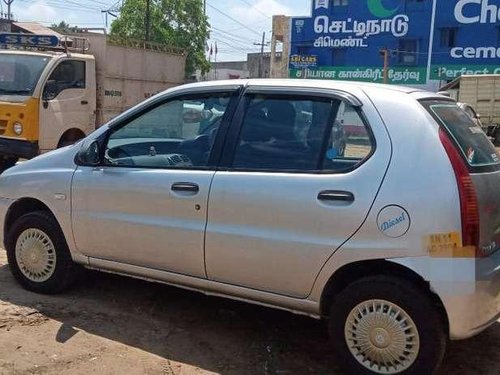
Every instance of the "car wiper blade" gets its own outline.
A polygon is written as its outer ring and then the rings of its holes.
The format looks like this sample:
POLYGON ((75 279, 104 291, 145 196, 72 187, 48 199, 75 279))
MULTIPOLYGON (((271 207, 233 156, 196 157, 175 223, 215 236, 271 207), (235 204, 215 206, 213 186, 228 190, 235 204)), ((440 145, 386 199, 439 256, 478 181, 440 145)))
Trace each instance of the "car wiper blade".
POLYGON ((0 94, 8 94, 12 95, 21 94, 28 94, 32 91, 30 90, 8 90, 0 88, 0 94))

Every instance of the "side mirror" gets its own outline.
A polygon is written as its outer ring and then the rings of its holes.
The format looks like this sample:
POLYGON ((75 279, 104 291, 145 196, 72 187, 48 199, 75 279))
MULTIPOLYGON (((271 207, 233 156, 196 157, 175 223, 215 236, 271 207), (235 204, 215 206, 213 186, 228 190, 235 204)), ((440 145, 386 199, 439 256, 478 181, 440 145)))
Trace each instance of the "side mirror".
POLYGON ((57 96, 58 86, 56 81, 54 80, 50 80, 46 82, 43 92, 42 99, 45 101, 52 100, 57 96))
POLYGON ((89 145, 84 143, 82 147, 76 155, 75 159, 75 163, 80 166, 94 166, 94 167, 99 165, 101 161, 100 153, 100 149, 98 141, 94 140, 89 145))

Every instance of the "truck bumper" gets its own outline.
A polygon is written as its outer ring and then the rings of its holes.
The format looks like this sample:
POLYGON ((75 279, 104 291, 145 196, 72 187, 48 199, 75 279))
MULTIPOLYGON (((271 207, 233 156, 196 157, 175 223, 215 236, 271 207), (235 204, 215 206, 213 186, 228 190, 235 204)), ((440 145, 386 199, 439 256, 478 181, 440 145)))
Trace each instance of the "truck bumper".
POLYGON ((29 141, 16 139, 14 138, 0 137, 0 156, 13 157, 19 158, 30 159, 38 155, 39 151, 38 143, 29 141))

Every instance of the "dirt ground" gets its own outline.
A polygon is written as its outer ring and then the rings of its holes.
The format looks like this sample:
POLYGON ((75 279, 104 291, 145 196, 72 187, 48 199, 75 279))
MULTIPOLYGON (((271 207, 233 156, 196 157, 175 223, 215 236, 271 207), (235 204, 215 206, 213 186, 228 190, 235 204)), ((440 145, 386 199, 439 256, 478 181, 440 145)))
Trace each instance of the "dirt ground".
MULTIPOLYGON (((204 295, 158 284, 92 272, 86 274, 83 281, 71 291, 59 296, 43 296, 24 291, 15 283, 6 264, 5 252, 0 251, 0 374, 164 374, 168 375, 197 374, 340 374, 331 354, 322 322, 288 313, 204 295)), ((500 374, 500 321, 478 337, 462 342, 451 343, 440 374, 500 374)))

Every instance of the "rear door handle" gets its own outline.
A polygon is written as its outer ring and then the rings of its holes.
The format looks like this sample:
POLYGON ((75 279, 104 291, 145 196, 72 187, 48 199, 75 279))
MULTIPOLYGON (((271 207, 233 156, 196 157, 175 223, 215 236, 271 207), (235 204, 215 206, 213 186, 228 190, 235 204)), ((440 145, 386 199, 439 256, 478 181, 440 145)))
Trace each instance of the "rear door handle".
POLYGON ((171 189, 172 191, 177 192, 183 192, 198 193, 199 191, 199 187, 198 185, 194 183, 184 182, 180 182, 172 184, 171 189))
POLYGON ((87 105, 88 103, 88 101, 84 100, 82 100, 81 103, 81 105, 87 105))
POLYGON ((321 191, 318 195, 318 200, 325 201, 334 201, 349 202, 353 202, 355 199, 354 195, 350 192, 342 191, 327 190, 325 191, 321 191))

